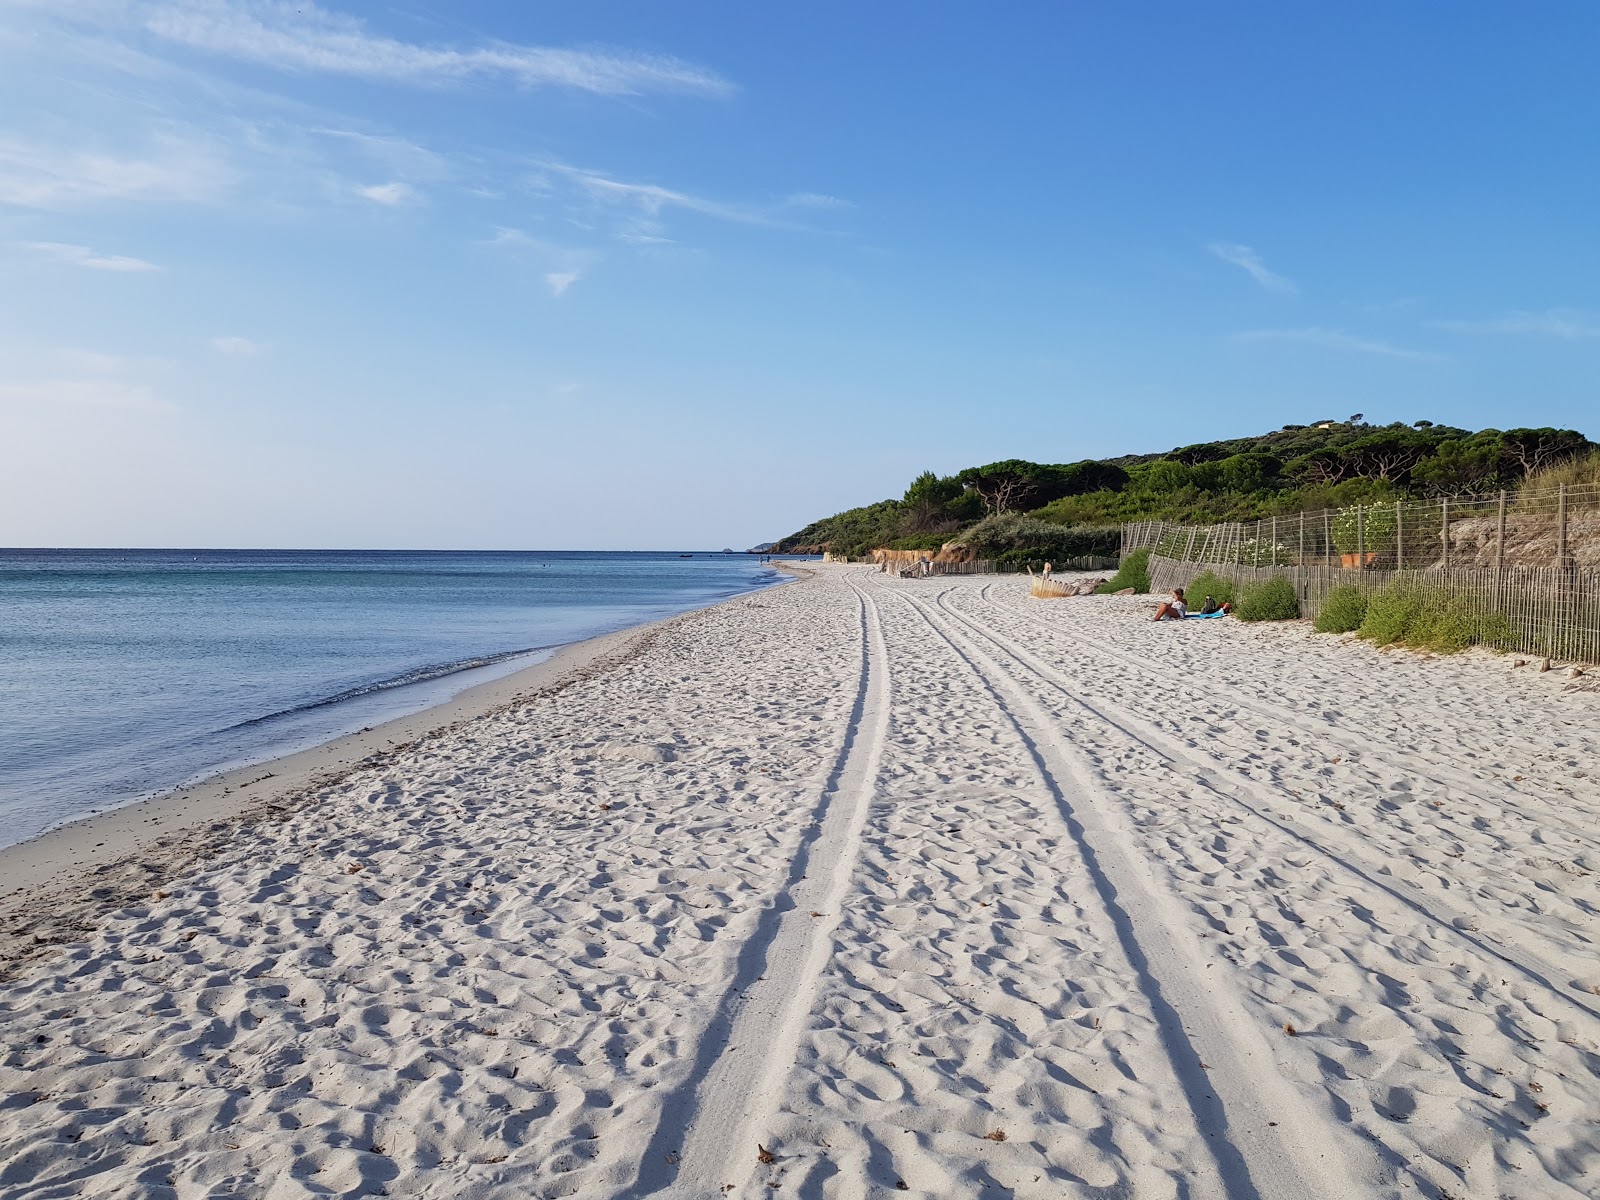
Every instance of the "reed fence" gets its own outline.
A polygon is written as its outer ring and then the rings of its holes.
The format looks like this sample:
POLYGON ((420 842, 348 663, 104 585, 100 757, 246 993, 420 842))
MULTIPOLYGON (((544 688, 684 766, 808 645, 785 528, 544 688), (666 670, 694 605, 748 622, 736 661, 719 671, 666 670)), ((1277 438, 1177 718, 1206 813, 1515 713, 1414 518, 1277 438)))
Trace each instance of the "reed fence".
POLYGON ((1600 486, 1562 486, 1543 492, 1360 504, 1340 509, 1202 526, 1150 521, 1125 525, 1122 553, 1149 547, 1151 587, 1163 590, 1185 585, 1205 568, 1241 586, 1282 575, 1295 587, 1304 615, 1315 617, 1331 588, 1350 584, 1369 591, 1396 583, 1507 617, 1503 634, 1490 641, 1500 649, 1536 654, 1566 661, 1600 662, 1600 486))

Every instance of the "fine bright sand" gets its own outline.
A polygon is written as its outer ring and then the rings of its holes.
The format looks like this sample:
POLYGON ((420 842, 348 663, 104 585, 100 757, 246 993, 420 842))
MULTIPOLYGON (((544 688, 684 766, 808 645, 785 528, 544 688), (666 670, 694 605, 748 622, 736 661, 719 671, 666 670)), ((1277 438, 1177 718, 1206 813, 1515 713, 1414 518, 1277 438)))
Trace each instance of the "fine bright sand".
POLYGON ((1283 626, 1150 622, 1148 597, 1032 601, 1015 577, 907 580, 827 566, 795 583, 665 623, 605 669, 358 765, 299 806, 253 821, 80 940, 16 962, 0 990, 0 1193, 8 1197, 800 1197, 1473 1198, 1600 1195, 1600 808, 1597 697, 1497 658, 1426 659, 1283 626))

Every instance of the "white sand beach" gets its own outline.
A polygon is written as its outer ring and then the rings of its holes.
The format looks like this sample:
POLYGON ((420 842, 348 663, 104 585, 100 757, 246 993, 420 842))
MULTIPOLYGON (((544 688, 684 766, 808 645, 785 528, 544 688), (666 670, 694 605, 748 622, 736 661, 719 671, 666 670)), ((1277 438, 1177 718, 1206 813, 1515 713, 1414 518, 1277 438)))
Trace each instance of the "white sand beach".
POLYGON ((61 847, 4 909, 12 930, 58 905, 57 934, 12 941, 0 996, 0 1194, 9 1197, 801 1197, 1472 1198, 1600 1195, 1600 695, 1491 655, 1431 658, 1313 634, 1306 624, 1150 623, 1148 596, 1033 600, 1016 576, 907 580, 827 565, 788 585, 666 621, 432 736, 387 737, 289 799, 207 809, 189 847, 132 838, 83 866, 61 847))

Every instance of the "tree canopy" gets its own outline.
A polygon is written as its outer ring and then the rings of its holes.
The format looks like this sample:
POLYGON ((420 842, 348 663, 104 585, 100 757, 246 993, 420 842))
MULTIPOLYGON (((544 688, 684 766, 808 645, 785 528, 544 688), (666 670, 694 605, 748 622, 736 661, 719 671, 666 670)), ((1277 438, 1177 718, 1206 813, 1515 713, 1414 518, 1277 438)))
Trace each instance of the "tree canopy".
POLYGON ((1031 546, 999 546, 1005 535, 1055 547, 1067 544, 1038 532, 1047 525, 1104 529, 1128 520, 1155 518, 1196 521, 1239 520, 1408 495, 1440 495, 1514 489, 1532 473, 1596 448, 1580 431, 1545 427, 1471 431, 1423 420, 1372 427, 1357 414, 1347 421, 1318 420, 1259 435, 1182 446, 1161 454, 1134 454, 1053 464, 1021 459, 1001 460, 942 476, 928 470, 912 481, 901 500, 885 500, 821 519, 775 544, 779 552, 821 551, 858 555, 877 547, 935 549, 986 517, 1028 514, 1030 522, 990 523, 981 535, 986 552, 1025 554, 1031 546))

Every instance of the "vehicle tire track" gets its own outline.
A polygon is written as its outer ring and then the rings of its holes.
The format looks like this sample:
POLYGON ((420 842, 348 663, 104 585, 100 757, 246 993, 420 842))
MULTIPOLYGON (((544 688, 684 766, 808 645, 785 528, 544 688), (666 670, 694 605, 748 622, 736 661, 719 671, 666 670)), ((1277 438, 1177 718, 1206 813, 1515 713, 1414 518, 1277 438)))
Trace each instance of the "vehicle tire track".
POLYGON ((740 954, 735 973, 703 1037, 691 1073, 662 1101, 660 1121, 643 1157, 637 1181, 621 1195, 630 1198, 657 1196, 701 1200, 740 1190, 758 1165, 756 1138, 775 1112, 820 977, 827 964, 833 934, 851 878, 878 773, 891 702, 887 652, 875 601, 851 580, 861 608, 861 683, 841 746, 813 816, 810 833, 793 859, 788 879, 776 895, 740 954))
POLYGON ((1115 806, 1104 802, 1097 788, 1062 744, 1054 721, 1005 669, 967 637, 965 650, 921 602, 897 591, 896 596, 919 615, 981 681, 1028 750, 1056 803, 1060 818, 1089 871, 1131 966, 1140 977, 1159 1024, 1169 1061, 1214 1159, 1218 1178, 1210 1189, 1197 1179, 1194 1195, 1219 1194, 1234 1200, 1298 1200, 1371 1194, 1352 1179, 1355 1149, 1344 1132, 1310 1109, 1277 1069, 1273 1051, 1254 1020, 1223 986, 1186 930, 1189 916, 1182 901, 1157 881, 1125 829, 1115 806))
MULTIPOLYGON (((1058 636, 1066 636, 1073 646, 1080 646, 1144 673, 1147 677, 1198 696, 1207 696, 1191 679, 1153 661, 1127 651, 1074 629, 1070 632, 1021 608, 1005 606, 989 595, 993 584, 982 587, 978 597, 989 605, 1058 636)), ((1269 708, 1252 700, 1230 695, 1228 704, 1275 725, 1291 727, 1309 738, 1338 744, 1361 762, 1383 764, 1398 772, 1412 773, 1415 764, 1400 761, 1338 725, 1313 726, 1297 718, 1290 708, 1269 708)), ((1592 830, 1559 814, 1531 813, 1509 797, 1515 790, 1507 787, 1508 796, 1499 802, 1502 808, 1531 826, 1545 827, 1552 819, 1566 834, 1600 845, 1592 830)), ((1483 780, 1457 768, 1432 760, 1428 767, 1437 781, 1471 789, 1479 787, 1483 780)))
POLYGON ((1116 704, 1085 700, 1053 668, 1041 663, 1034 655, 943 603, 943 594, 935 598, 940 610, 990 642, 1034 676, 1060 692, 1092 716, 1172 763, 1185 765, 1195 783, 1283 833, 1385 897, 1435 925, 1471 949, 1522 975, 1586 1022, 1600 1017, 1600 997, 1589 998, 1556 982, 1570 974, 1533 953, 1473 935, 1484 920, 1482 912, 1465 910, 1396 876, 1393 883, 1383 878, 1387 864, 1373 860, 1365 847, 1335 834, 1336 850, 1324 845, 1315 832, 1302 828, 1292 816, 1280 814, 1249 798, 1249 792, 1264 801, 1269 797, 1293 809, 1299 802, 1283 785, 1263 783, 1218 760, 1219 767, 1200 759, 1174 738, 1116 704), (1233 785, 1219 777, 1221 770, 1242 781, 1233 785))

